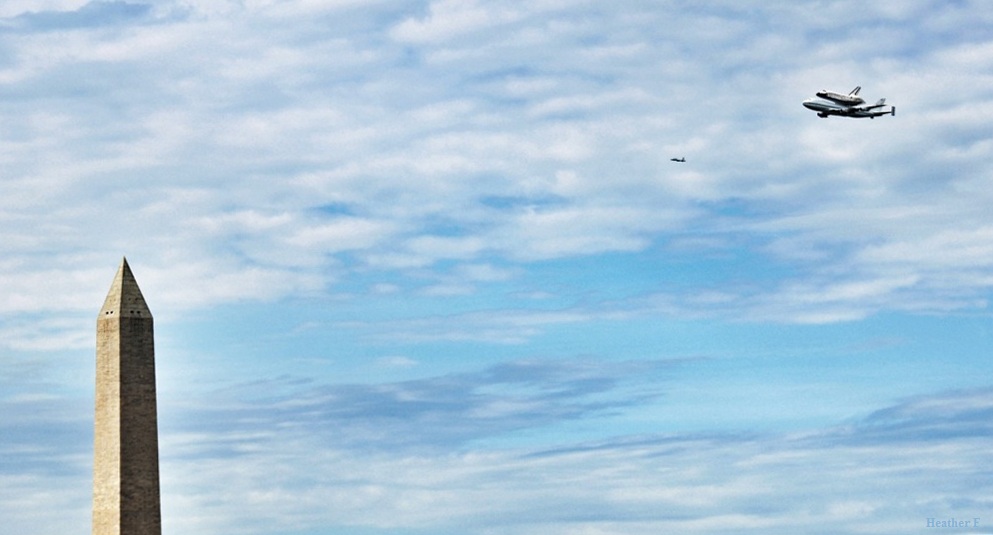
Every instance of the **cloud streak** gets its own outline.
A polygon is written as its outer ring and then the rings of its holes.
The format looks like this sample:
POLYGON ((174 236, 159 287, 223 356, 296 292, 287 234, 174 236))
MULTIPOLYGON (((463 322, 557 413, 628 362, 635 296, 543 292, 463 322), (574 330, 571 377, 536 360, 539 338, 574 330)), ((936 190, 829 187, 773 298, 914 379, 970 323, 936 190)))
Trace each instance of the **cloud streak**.
MULTIPOLYGON (((800 433, 706 432, 671 433, 649 428, 639 434, 604 436, 587 426, 585 441, 539 438, 566 423, 587 421, 592 427, 644 406, 662 406, 678 361, 597 362, 532 360, 502 363, 474 372, 379 384, 316 384, 310 380, 276 379, 211 393, 209 404, 190 398, 165 410, 162 433, 164 511, 168 529, 188 533, 308 533, 337 529, 370 532, 564 533, 586 530, 608 533, 649 533, 672 528, 700 534, 738 531, 837 533, 909 531, 919 530, 929 517, 981 517, 989 510, 991 415, 993 392, 987 387, 917 396, 878 410, 849 424, 800 433)), ((85 520, 88 500, 88 417, 78 413, 67 419, 59 401, 23 396, 3 398, 4 414, 31 414, 32 426, 50 447, 37 451, 38 437, 10 432, 17 423, 6 419, 1 447, 5 454, 3 511, 18 509, 14 527, 33 521, 42 533, 85 520), (50 503, 65 504, 60 515, 47 511, 50 503)))
MULTIPOLYGON (((503 363, 478 373, 442 376, 394 383, 322 386, 300 385, 291 380, 248 384, 231 392, 214 394, 230 400, 219 406, 216 416, 206 414, 193 418, 203 434, 225 429, 224 435, 250 439, 265 435, 276 441, 285 434, 307 433, 329 446, 365 451, 414 449, 457 450, 488 439, 522 433, 566 422, 608 417, 631 405, 644 403, 663 394, 647 380, 660 377, 680 363, 676 361, 606 363, 593 361, 555 361, 536 360, 503 363)), ((235 452, 241 447, 234 443, 230 449, 235 452)))
MULTIPOLYGON (((522 371, 530 384, 568 371, 562 390, 497 403, 462 394, 451 397, 453 380, 442 378, 400 386, 338 389, 341 406, 364 413, 364 422, 375 425, 398 417, 392 408, 403 406, 408 423, 383 425, 392 433, 375 437, 360 432, 372 442, 412 442, 427 436, 436 447, 401 456, 388 455, 371 443, 343 446, 341 435, 356 436, 348 414, 323 413, 339 423, 298 426, 282 407, 273 407, 281 422, 278 439, 253 432, 228 432, 241 445, 235 462, 195 439, 170 443, 185 454, 167 461, 185 483, 176 487, 182 501, 223 518, 222 510, 248 499, 268 513, 255 519, 278 530, 303 530, 342 523, 375 530, 414 529, 484 533, 534 533, 549 529, 559 534, 577 530, 640 533, 677 528, 693 533, 761 530, 768 533, 790 533, 799 528, 816 533, 911 531, 921 528, 928 517, 947 515, 983 515, 991 505, 982 489, 988 488, 989 390, 957 391, 916 399, 878 411, 857 424, 803 435, 723 434, 646 434, 550 448, 461 449, 466 424, 485 434, 515 432, 522 416, 538 427, 578 415, 570 410, 546 411, 552 398, 577 399, 602 390, 605 383, 573 380, 574 370, 564 367, 547 374, 520 363, 491 369, 474 377, 488 384, 520 384, 522 371), (212 480, 239 481, 229 503, 204 503, 212 480), (308 450, 307 476, 297 472, 299 465, 284 460, 298 457, 294 450, 308 450), (324 516, 305 503, 332 505, 324 516), (327 425, 331 435, 316 429, 327 425)), ((181 520, 185 530, 211 529, 208 518, 202 526, 181 520)), ((314 414, 307 398, 293 410, 314 414)))

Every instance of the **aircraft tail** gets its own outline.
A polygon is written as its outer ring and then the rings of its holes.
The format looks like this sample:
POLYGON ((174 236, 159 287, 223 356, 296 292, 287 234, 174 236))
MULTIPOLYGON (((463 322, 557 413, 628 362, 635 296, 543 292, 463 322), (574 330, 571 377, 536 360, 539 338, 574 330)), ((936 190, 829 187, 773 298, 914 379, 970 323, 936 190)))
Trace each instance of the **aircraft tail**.
POLYGON ((886 98, 882 98, 874 105, 877 106, 881 106, 885 105, 886 98))
POLYGON ((861 86, 858 86, 852 90, 849 94, 849 96, 857 96, 861 89, 861 86))

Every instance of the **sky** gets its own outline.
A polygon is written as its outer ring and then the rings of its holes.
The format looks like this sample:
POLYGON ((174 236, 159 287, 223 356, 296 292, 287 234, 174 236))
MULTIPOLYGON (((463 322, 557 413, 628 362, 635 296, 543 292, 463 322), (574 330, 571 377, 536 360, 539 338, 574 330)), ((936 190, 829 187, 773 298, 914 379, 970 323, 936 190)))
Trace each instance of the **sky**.
POLYGON ((993 533, 993 186, 993 11, 981 0, 821 1, 367 0, 3 0, 0 9, 0 514, 8 533, 82 535, 90 532, 96 314, 125 256, 155 317, 163 534, 170 535, 547 535, 993 533), (898 112, 878 119, 819 118, 800 104, 822 88, 846 93, 857 85, 868 102, 884 97, 898 112))

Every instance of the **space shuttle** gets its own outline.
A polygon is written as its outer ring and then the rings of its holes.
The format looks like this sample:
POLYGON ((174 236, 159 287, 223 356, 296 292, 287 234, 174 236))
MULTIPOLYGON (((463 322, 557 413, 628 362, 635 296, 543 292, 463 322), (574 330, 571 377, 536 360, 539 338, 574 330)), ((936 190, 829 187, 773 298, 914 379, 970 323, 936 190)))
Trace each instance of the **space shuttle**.
POLYGON ((826 90, 819 91, 815 93, 817 97, 829 100, 847 106, 857 106, 865 103, 864 99, 858 96, 862 86, 858 86, 846 95, 835 92, 826 90))

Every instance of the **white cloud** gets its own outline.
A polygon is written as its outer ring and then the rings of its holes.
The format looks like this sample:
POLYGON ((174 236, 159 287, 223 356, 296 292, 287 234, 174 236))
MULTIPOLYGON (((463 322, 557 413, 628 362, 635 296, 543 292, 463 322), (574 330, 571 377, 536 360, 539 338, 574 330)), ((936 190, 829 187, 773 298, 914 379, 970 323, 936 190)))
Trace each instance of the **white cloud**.
POLYGON ((307 250, 317 249, 328 254, 335 252, 353 249, 369 249, 396 232, 392 225, 388 223, 357 218, 343 218, 339 220, 314 226, 304 226, 292 232, 287 241, 294 246, 307 250))
POLYGON ((12 0, 3 3, 0 7, 0 16, 5 17, 12 17, 26 13, 31 13, 43 11, 70 11, 78 9, 87 4, 91 0, 12 0))
MULTIPOLYGON (((18 355, 79 351, 93 335, 89 315, 99 305, 121 255, 127 255, 157 317, 253 300, 281 307, 286 300, 374 298, 403 306, 317 321, 294 317, 293 325, 349 327, 363 343, 390 345, 380 368, 421 373, 480 355, 452 355, 448 343, 495 356, 539 351, 528 343, 566 344, 605 320, 643 324, 705 320, 798 323, 852 322, 878 313, 937 314, 986 313, 993 279, 990 174, 990 10, 978 2, 820 2, 817 10, 791 2, 540 2, 183 0, 157 4, 140 13, 78 0, 0 2, 0 285, 0 330, 5 368, 18 355), (820 120, 799 105, 817 89, 848 90, 859 83, 868 98, 887 97, 899 114, 870 121, 820 120)), ((186 533, 299 531, 336 524, 484 533, 794 532, 798 521, 812 533, 914 531, 922 514, 941 514, 989 485, 967 469, 988 466, 988 437, 896 446, 825 444, 788 438, 666 437, 646 442, 606 437, 600 446, 565 441, 563 451, 492 449, 478 443, 441 454, 369 454, 327 446, 288 420, 284 443, 264 428, 221 436, 191 431, 165 437, 181 453, 166 459, 171 530, 186 533), (942 480, 918 468, 943 458, 964 480, 942 480)), ((0 516, 18 531, 64 534, 85 521, 88 481, 82 470, 69 481, 21 471, 14 463, 0 468, 0 516), (56 503, 74 516, 49 519, 24 505, 56 503)), ((503 422, 534 407, 534 399, 500 399, 476 406, 474 414, 503 422)), ((324 349, 328 341, 295 333, 307 354, 324 349)), ((390 437, 394 427, 362 430, 390 437)), ((452 434, 462 419, 442 419, 452 434)))
POLYGON ((426 17, 416 19, 412 18, 405 20, 392 29, 391 34, 397 40, 414 43, 425 43, 440 42, 484 29, 488 29, 519 20, 523 15, 520 8, 515 9, 504 4, 481 4, 474 0, 463 1, 453 0, 434 0, 428 7, 428 13, 426 17))
MULTIPOLYGON (((785 285, 868 285, 881 278, 879 259, 891 255, 926 270, 913 275, 960 284, 955 294, 984 293, 991 268, 983 262, 983 222, 984 139, 979 118, 990 97, 980 91, 986 44, 975 39, 942 43, 919 52, 883 47, 877 62, 853 71, 846 59, 819 67, 766 59, 793 48, 829 55, 857 51, 849 39, 815 40, 805 31, 768 33, 805 11, 785 4, 752 11, 727 6, 704 10, 602 10, 580 1, 493 6, 476 3, 426 2, 421 9, 296 2, 285 4, 186 3, 195 15, 164 17, 111 32, 73 31, 71 47, 41 31, 12 41, 12 57, 3 67, 9 91, 45 105, 0 108, 7 130, 3 198, 6 254, 16 256, 100 237, 116 251, 142 253, 143 242, 174 250, 169 258, 215 251, 228 257, 219 264, 248 273, 258 266, 234 267, 233 257, 271 266, 308 266, 310 280, 337 280, 335 255, 361 251, 357 259, 381 270, 425 269, 446 258, 485 263, 484 254, 519 263, 616 251, 639 252, 662 239, 713 238, 739 230, 756 233, 770 262, 784 264, 799 274, 785 285), (815 121, 797 102, 814 88, 847 80, 889 97, 907 114, 875 121, 815 121), (479 205, 485 197, 560 198, 558 206, 492 210, 479 205), (753 213, 734 222, 714 210, 725 202, 740 202, 753 213), (946 251, 939 260, 906 250, 921 239, 946 251), (337 202, 350 206, 346 216, 314 217, 312 209, 337 202), (123 226, 107 223, 105 214, 131 211, 145 221, 123 226), (476 59, 425 63, 440 48, 476 59), (951 165, 970 171, 951 182, 925 174, 949 169, 951 165), (844 282, 820 282, 826 271, 850 273, 844 282), (436 236, 437 225, 458 230, 457 237, 436 236), (686 166, 667 165, 671 156, 689 156, 686 166), (319 20, 334 21, 335 32, 321 31, 319 20), (932 163, 916 167, 906 163, 912 155, 932 163), (654 30, 663 22, 676 33, 660 35, 654 30), (351 19, 363 30, 339 31, 351 19), (94 78, 75 75, 99 67, 94 78)), ((968 8, 945 7, 938 16, 969 20, 968 8)), ((896 26, 905 18, 880 8, 879 19, 896 26)), ((84 6, 65 3, 45 8, 66 11, 84 6)), ((217 299, 237 298, 232 292, 210 292, 217 299)), ((904 42, 905 36, 885 34, 886 42, 904 42)), ((852 305, 865 311, 893 305, 852 305)), ((849 3, 826 6, 843 14, 849 3)))
POLYGON ((961 229, 940 231, 936 234, 922 236, 912 242, 908 241, 892 242, 881 246, 869 247, 862 252, 861 258, 868 262, 909 266, 928 271, 953 266, 959 269, 983 269, 993 266, 993 227, 979 227, 981 228, 961 229))

